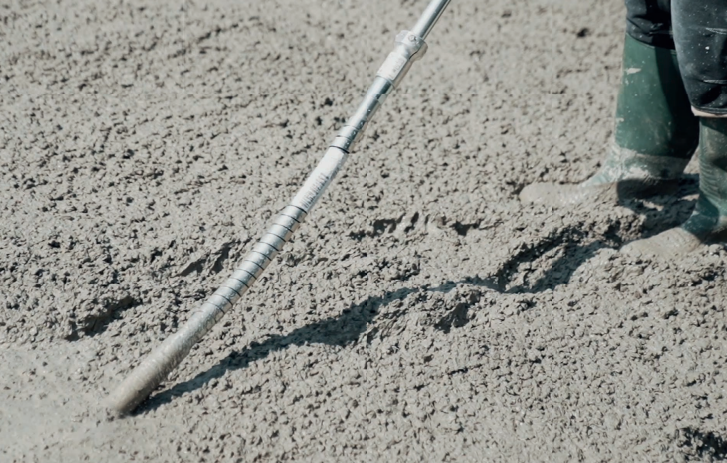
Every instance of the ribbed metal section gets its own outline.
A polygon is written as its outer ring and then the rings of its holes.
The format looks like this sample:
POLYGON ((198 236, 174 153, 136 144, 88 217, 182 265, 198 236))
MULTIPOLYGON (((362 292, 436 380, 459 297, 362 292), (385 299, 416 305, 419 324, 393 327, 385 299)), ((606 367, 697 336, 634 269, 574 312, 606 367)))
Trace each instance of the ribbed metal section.
POLYGON ((321 197, 345 162, 349 152, 360 138, 368 123, 386 98, 406 73, 412 62, 420 57, 427 48, 423 40, 450 0, 433 0, 418 23, 413 33, 405 31, 398 35, 396 47, 384 63, 362 103, 340 131, 318 165, 288 206, 275 218, 272 226, 253 247, 230 277, 196 310, 178 332, 171 336, 147 357, 119 386, 109 397, 109 406, 120 412, 127 412, 132 410, 153 391, 186 356, 192 347, 197 342, 231 309, 234 304, 256 281, 292 236, 321 197))

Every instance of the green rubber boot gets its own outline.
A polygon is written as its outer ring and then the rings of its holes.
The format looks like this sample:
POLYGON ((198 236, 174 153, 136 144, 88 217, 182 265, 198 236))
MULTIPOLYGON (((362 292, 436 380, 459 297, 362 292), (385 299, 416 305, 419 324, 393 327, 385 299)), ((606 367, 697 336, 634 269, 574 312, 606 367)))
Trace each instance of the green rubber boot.
POLYGON ((699 128, 698 119, 693 114, 680 74, 675 51, 651 46, 641 43, 627 35, 624 42, 622 78, 617 102, 614 137, 603 165, 597 173, 582 183, 566 185, 541 183, 530 185, 521 192, 520 197, 525 202, 562 206, 576 203, 610 201, 617 203, 620 199, 640 198, 669 193, 676 190, 679 178, 697 147, 699 128))
POLYGON ((622 252, 632 255, 648 255, 666 258, 678 257, 694 250, 704 244, 722 243, 727 242, 727 118, 702 118, 700 122, 700 137, 699 160, 700 167, 699 196, 694 210, 690 218, 680 226, 666 231, 651 238, 634 241, 622 248, 622 252))

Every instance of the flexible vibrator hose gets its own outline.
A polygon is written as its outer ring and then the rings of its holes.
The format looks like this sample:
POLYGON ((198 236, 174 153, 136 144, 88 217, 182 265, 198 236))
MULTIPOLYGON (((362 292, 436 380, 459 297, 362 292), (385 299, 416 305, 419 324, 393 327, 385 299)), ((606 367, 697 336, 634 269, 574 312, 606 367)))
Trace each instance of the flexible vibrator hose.
POLYGON ((451 0, 432 0, 413 29, 399 33, 396 38, 396 46, 379 69, 373 83, 359 107, 340 130, 322 159, 291 202, 275 219, 272 225, 247 255, 241 264, 233 273, 191 316, 185 325, 177 332, 168 338, 137 367, 128 376, 107 399, 111 408, 122 413, 131 411, 151 393, 180 363, 188 354, 193 346, 210 331, 257 280, 299 227, 344 164, 348 155, 361 137, 368 123, 389 94, 397 87, 415 61, 423 56, 427 48, 424 40, 451 0))

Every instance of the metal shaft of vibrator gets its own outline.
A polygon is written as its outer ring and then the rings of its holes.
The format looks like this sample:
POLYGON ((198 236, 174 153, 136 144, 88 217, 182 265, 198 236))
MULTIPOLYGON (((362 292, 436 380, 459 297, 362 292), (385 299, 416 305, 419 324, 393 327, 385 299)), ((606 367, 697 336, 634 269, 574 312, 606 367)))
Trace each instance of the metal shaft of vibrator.
POLYGON ((411 32, 417 35, 423 39, 425 39, 431 31, 449 4, 451 0, 432 0, 423 13, 411 32))
POLYGON ((404 31, 397 35, 395 47, 378 71, 375 79, 361 104, 339 132, 320 162, 291 202, 277 217, 273 224, 247 255, 228 280, 194 312, 188 321, 179 331, 168 338, 141 363, 112 393, 109 398, 110 407, 120 412, 129 412, 148 396, 181 362, 188 354, 193 346, 229 311, 237 300, 252 286, 291 237, 323 194, 345 162, 349 152, 360 139, 367 124, 384 101, 406 75, 412 63, 423 56, 427 49, 424 39, 450 1, 435 0, 430 3, 415 28, 416 32, 404 31))

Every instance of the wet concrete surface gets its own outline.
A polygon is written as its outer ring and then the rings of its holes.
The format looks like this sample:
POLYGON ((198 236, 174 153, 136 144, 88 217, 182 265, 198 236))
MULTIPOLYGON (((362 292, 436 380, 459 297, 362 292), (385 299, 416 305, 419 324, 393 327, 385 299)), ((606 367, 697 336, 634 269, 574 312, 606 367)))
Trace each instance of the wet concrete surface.
POLYGON ((659 232, 687 218, 694 203, 696 166, 692 165, 677 196, 618 205, 586 205, 563 210, 520 204, 518 192, 531 181, 580 181, 595 170, 607 146, 619 76, 624 10, 619 1, 454 1, 429 39, 430 51, 381 110, 336 183, 268 273, 133 416, 116 419, 103 408, 104 396, 226 278, 275 213, 287 204, 366 89, 399 30, 412 26, 426 2, 372 0, 220 2, 16 2, 0 7, 0 437, 1 461, 379 461, 719 461, 727 456, 727 401, 723 392, 726 330, 725 248, 711 245, 676 263, 628 258, 617 251, 628 241, 659 232))

